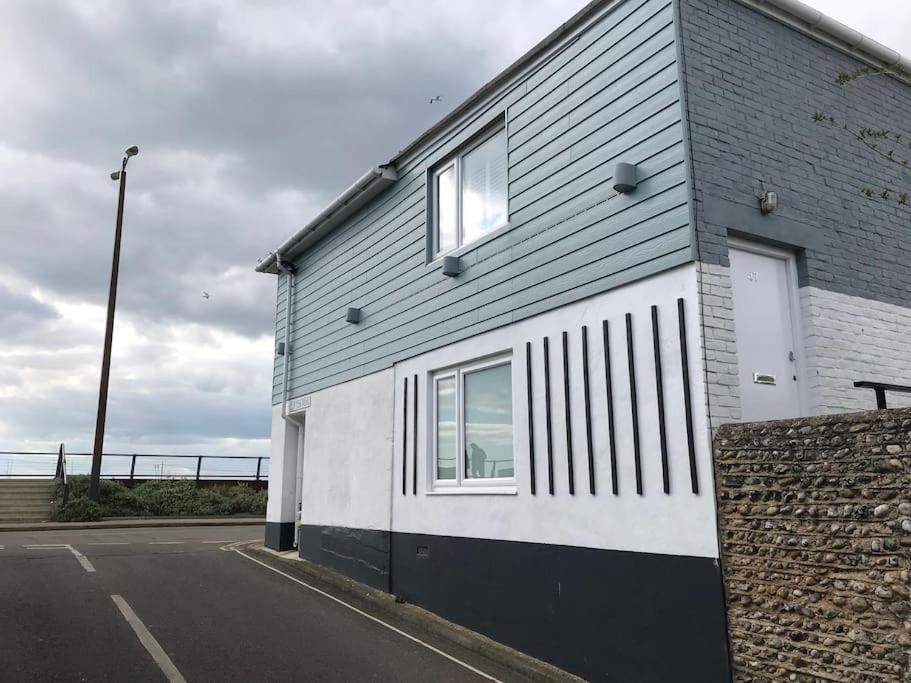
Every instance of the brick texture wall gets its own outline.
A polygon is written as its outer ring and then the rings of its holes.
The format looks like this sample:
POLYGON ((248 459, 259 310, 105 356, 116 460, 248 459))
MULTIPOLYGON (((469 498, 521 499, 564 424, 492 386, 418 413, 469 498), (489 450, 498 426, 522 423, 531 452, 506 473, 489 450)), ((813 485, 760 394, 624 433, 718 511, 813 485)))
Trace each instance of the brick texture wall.
POLYGON ((708 413, 711 428, 715 429, 722 424, 740 419, 741 415, 732 290, 728 267, 699 262, 701 302, 701 316, 705 362, 708 413))
POLYGON ((699 258, 706 263, 727 265, 726 231, 737 226, 711 221, 703 203, 709 198, 758 211, 757 195, 765 188, 779 191, 780 209, 764 219, 766 225, 785 223, 784 236, 798 227, 816 239, 799 258, 800 283, 881 301, 911 306, 911 261, 905 257, 911 247, 911 209, 892 203, 861 198, 858 188, 865 183, 908 188, 911 177, 838 131, 820 126, 811 119, 814 111, 823 110, 862 126, 875 126, 911 134, 911 86, 887 77, 864 78, 843 89, 833 82, 838 72, 861 66, 851 58, 732 0, 680 0, 683 56, 694 175, 699 258))
POLYGON ((715 453, 719 526, 733 664, 736 681, 857 681, 906 683, 911 680, 911 600, 911 408, 771 422, 724 425, 716 434, 715 453))
MULTIPOLYGON (((911 385, 911 309, 811 287, 800 288, 800 301, 809 397, 815 413, 834 413, 874 408, 876 404, 873 391, 854 388, 853 382, 860 379, 896 384, 911 385)), ((891 393, 887 395, 888 407, 911 407, 911 394, 891 393)))

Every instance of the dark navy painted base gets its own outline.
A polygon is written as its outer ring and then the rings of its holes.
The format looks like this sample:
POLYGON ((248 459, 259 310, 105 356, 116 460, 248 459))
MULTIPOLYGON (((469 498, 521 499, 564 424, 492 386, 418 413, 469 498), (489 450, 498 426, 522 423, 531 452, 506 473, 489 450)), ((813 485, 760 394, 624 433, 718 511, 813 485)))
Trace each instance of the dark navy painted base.
POLYGON ((730 680, 721 575, 715 559, 603 550, 553 545, 396 533, 393 538, 393 594, 508 645, 591 680, 630 681, 721 682, 730 680))
POLYGON ((730 681, 721 575, 716 559, 641 553, 520 542, 382 532, 307 525, 300 530, 300 556, 393 594, 512 647, 590 680, 647 682, 710 683, 730 681))
POLYGON ((388 592, 390 588, 389 559, 390 553, 390 533, 386 531, 369 530, 313 525, 300 525, 299 530, 298 548, 300 557, 334 570, 369 586, 388 592))
POLYGON ((295 526, 293 522, 266 522, 265 529, 265 546, 271 549, 281 551, 292 549, 294 540, 294 528, 295 526))

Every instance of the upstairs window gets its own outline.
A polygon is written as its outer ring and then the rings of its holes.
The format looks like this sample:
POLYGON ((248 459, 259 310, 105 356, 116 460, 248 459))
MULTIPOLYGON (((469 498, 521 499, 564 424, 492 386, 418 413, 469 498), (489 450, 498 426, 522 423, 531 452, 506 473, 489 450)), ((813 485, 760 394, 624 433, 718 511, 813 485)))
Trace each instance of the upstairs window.
POLYGON ((511 361, 507 357, 478 363, 470 364, 436 373, 433 378, 433 466, 435 490, 484 487, 514 483, 511 361))
POLYGON ((433 205, 434 255, 441 255, 472 243, 507 225, 507 171, 506 132, 504 127, 500 127, 466 148, 439 166, 433 173, 433 205))

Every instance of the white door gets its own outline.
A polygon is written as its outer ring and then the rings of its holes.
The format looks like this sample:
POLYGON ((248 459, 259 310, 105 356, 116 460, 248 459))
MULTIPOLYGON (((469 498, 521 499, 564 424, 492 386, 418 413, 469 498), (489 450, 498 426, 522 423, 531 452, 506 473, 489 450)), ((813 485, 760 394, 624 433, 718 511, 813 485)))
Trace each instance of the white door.
POLYGON ((792 254, 768 248, 738 243, 729 249, 730 265, 733 292, 737 355, 739 371, 742 420, 751 421, 796 417, 801 415, 797 350, 795 346, 794 275, 792 254))

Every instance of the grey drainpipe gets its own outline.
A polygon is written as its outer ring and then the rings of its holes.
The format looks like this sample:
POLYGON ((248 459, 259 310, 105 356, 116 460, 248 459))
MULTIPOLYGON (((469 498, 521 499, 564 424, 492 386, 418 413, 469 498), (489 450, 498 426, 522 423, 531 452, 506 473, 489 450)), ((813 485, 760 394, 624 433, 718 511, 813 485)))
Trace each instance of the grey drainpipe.
POLYGON ((285 265, 280 252, 276 252, 274 256, 277 269, 288 278, 288 284, 286 296, 285 346, 283 360, 282 389, 282 409, 281 413, 282 419, 286 419, 287 415, 288 380, 288 372, 291 353, 291 345, 290 345, 292 322, 293 306, 293 297, 295 282, 295 275, 294 270, 290 269, 285 265))

